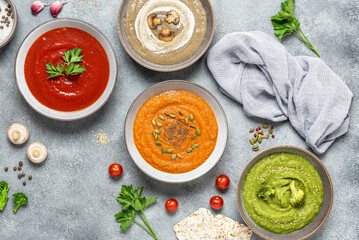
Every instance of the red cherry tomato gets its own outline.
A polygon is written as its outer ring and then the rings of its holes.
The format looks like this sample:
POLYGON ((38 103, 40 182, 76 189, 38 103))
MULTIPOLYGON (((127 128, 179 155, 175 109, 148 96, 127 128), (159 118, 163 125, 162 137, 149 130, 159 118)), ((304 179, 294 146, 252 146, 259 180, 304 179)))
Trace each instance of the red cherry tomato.
POLYGON ((220 175, 216 180, 216 184, 217 188, 222 190, 227 189, 230 184, 230 180, 228 176, 226 175, 220 175))
POLYGON ((168 202, 165 203, 165 207, 167 211, 172 212, 176 211, 178 208, 178 203, 176 199, 172 198, 166 201, 168 202))
POLYGON ((113 177, 118 177, 122 175, 123 171, 123 169, 121 165, 116 163, 114 163, 110 165, 109 170, 109 174, 113 177))
POLYGON ((212 208, 217 210, 222 208, 223 204, 224 203, 222 198, 219 196, 215 196, 210 199, 210 204, 212 208))

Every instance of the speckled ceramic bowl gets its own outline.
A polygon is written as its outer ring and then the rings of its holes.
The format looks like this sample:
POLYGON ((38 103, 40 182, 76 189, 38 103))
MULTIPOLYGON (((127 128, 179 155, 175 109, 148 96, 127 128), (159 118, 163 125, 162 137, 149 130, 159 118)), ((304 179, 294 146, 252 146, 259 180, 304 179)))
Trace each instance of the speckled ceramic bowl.
POLYGON ((106 103, 114 89, 117 79, 117 59, 112 45, 108 38, 98 29, 89 23, 79 20, 66 18, 64 19, 56 19, 44 23, 34 29, 26 36, 19 49, 16 57, 15 66, 15 75, 18 88, 21 94, 29 105, 37 112, 49 118, 62 121, 71 121, 84 118, 96 112, 106 103), (82 110, 67 112, 53 110, 42 104, 33 96, 28 87, 25 79, 24 66, 27 53, 32 44, 43 34, 53 29, 60 28, 63 27, 71 27, 80 29, 90 34, 100 42, 106 52, 110 66, 110 74, 108 82, 104 92, 98 100, 90 106, 82 110))
POLYGON ((320 159, 310 152, 300 148, 292 146, 278 146, 276 147, 270 148, 261 152, 253 158, 245 167, 239 179, 237 190, 237 203, 241 215, 246 224, 258 235, 268 240, 299 240, 304 239, 315 233, 323 224, 329 215, 333 201, 333 187, 331 179, 328 172, 320 159), (318 214, 312 222, 300 230, 287 234, 278 234, 267 231, 259 226, 251 219, 246 210, 243 202, 242 191, 244 182, 247 174, 253 165, 265 157, 273 153, 279 153, 284 152, 294 153, 304 157, 313 165, 319 174, 323 183, 324 190, 323 203, 318 214))
MULTIPOLYGON (((1 48, 8 44, 12 39, 15 33, 15 31, 17 26, 18 16, 15 4, 14 3, 12 0, 7 0, 10 5, 14 16, 13 21, 14 21, 12 29, 9 35, 4 41, 0 42, 0 48, 1 48)), ((2 13, 4 13, 4 10, 2 10, 2 13)))
POLYGON ((180 63, 172 65, 162 65, 153 63, 145 59, 138 54, 132 47, 127 37, 125 27, 125 17, 128 5, 131 0, 123 0, 120 7, 118 14, 117 27, 120 40, 124 48, 131 58, 141 65, 149 69, 162 72, 168 72, 177 71, 188 67, 200 59, 203 54, 207 51, 213 38, 215 25, 215 21, 213 9, 211 4, 209 0, 200 0, 206 12, 207 16, 207 31, 203 42, 199 48, 191 57, 184 61, 180 63))
POLYGON ((156 84, 142 92, 135 100, 128 111, 125 122, 124 130, 125 132, 125 141, 129 154, 135 163, 144 173, 153 178, 160 181, 170 183, 181 183, 191 181, 200 177, 212 169, 220 159, 225 149, 227 141, 228 131, 227 120, 223 109, 218 101, 210 92, 198 85, 187 81, 179 80, 169 80, 156 84), (216 145, 214 150, 208 159, 204 163, 194 170, 185 173, 173 174, 160 171, 154 168, 143 159, 134 143, 133 132, 134 121, 137 114, 142 105, 151 97, 161 92, 172 89, 180 89, 189 91, 199 96, 206 101, 211 108, 216 118, 218 126, 218 133, 216 145))

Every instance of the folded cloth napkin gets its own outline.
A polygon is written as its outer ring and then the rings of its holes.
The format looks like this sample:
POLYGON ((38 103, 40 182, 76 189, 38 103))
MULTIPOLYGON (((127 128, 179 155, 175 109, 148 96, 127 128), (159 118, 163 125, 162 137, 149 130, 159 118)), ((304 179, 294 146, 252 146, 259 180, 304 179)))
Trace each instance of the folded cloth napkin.
POLYGON ((353 94, 339 76, 332 71, 321 59, 317 58, 302 56, 295 57, 289 54, 281 43, 263 32, 257 31, 253 32, 240 32, 228 34, 209 50, 208 59, 208 67, 221 88, 222 92, 242 104, 244 111, 248 116, 257 117, 275 122, 283 121, 288 119, 297 132, 305 139, 307 144, 318 154, 323 154, 334 141, 334 140, 348 131, 349 123, 349 110, 353 94))

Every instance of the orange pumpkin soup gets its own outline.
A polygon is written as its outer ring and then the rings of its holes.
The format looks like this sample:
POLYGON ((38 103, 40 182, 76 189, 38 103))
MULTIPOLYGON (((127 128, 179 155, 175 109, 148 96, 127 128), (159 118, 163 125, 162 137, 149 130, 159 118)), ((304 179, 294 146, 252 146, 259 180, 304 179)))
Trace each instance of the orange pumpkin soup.
POLYGON ((209 157, 215 148, 218 131, 218 125, 214 114, 211 108, 202 98, 191 92, 183 90, 170 90, 159 93, 147 100, 140 109, 135 119, 133 132, 135 145, 143 158, 152 166, 161 171, 171 173, 181 173, 188 172, 202 165, 209 157))

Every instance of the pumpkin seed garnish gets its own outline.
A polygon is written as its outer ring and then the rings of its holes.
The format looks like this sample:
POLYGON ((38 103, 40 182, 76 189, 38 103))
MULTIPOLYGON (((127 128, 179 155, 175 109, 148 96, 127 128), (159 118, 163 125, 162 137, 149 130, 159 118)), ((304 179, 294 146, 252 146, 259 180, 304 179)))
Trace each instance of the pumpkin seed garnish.
POLYGON ((159 115, 159 119, 164 120, 165 119, 163 115, 159 115))
POLYGON ((260 138, 262 137, 258 138, 258 143, 261 144, 262 142, 262 138, 260 138))
POLYGON ((165 148, 162 148, 161 151, 162 154, 165 154, 166 150, 165 148))
POLYGON ((248 131, 251 133, 254 132, 254 128, 252 128, 248 131))
POLYGON ((196 138, 196 136, 194 134, 192 137, 192 140, 195 140, 196 138))
POLYGON ((155 144, 159 146, 163 145, 162 144, 162 143, 157 141, 155 144))
POLYGON ((192 147, 192 149, 196 149, 200 146, 198 144, 194 144, 192 147))
POLYGON ((162 127, 162 123, 159 123, 158 121, 157 125, 158 127, 162 127))
POLYGON ((153 131, 152 134, 153 138, 154 137, 156 133, 153 131))
POLYGON ((261 134, 263 131, 264 130, 258 130, 258 134, 261 134))
POLYGON ((167 153, 172 153, 174 151, 171 149, 167 149, 167 153))
POLYGON ((189 123, 189 118, 187 116, 186 121, 187 126, 189 123))
POLYGON ((269 133, 265 135, 266 140, 267 139, 271 136, 270 135, 269 133))
POLYGON ((173 114, 168 115, 173 118, 176 118, 176 116, 177 115, 173 114))
POLYGON ((180 159, 182 159, 182 156, 179 154, 177 154, 177 157, 180 159))
POLYGON ((273 133, 273 129, 271 128, 269 128, 268 131, 271 135, 273 133))
POLYGON ((252 139, 254 144, 255 143, 257 142, 257 139, 255 138, 252 139))
POLYGON ((252 146, 254 144, 253 139, 250 139, 249 141, 252 146))
POLYGON ((193 149, 192 148, 188 148, 190 149, 187 149, 187 153, 191 153, 193 149))
POLYGON ((161 132, 161 131, 157 129, 154 131, 156 134, 160 134, 161 132))
POLYGON ((191 128, 196 128, 196 126, 194 125, 190 125, 191 128))
POLYGON ((183 115, 183 113, 180 109, 179 111, 179 114, 182 115, 183 115))
POLYGON ((157 142, 158 139, 158 135, 156 133, 154 137, 157 142))
POLYGON ((270 126, 266 124, 263 124, 262 127, 266 129, 270 126))
POLYGON ((194 115, 192 114, 191 113, 189 117, 191 121, 194 121, 194 115))
POLYGON ((153 120, 151 121, 152 125, 156 126, 156 122, 153 120))
POLYGON ((200 136, 201 133, 199 129, 196 129, 196 135, 200 136))
POLYGON ((259 146, 258 145, 254 145, 252 148, 253 151, 258 151, 259 150, 259 146))
POLYGON ((171 159, 174 160, 177 158, 177 154, 172 154, 171 159))

